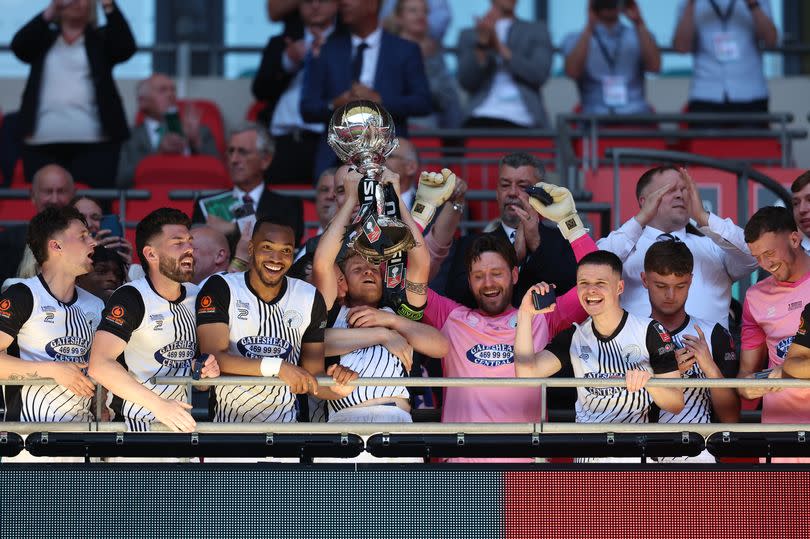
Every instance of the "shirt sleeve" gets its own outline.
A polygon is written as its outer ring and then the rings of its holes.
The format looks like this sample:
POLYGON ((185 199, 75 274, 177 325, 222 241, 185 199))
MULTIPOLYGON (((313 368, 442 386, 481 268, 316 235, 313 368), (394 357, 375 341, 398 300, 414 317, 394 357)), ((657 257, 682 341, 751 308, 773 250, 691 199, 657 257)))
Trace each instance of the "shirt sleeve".
POLYGON ((104 330, 117 336, 126 342, 130 340, 132 334, 141 324, 145 315, 145 307, 141 296, 137 289, 131 286, 123 286, 115 291, 106 304, 98 330, 104 330))
POLYGON ((575 329, 574 327, 569 327, 569 328, 557 334, 546 347, 545 350, 556 356, 560 362, 563 368, 571 365, 571 359, 570 350, 575 329))
POLYGON ((766 344, 766 336, 763 330, 755 320, 750 310, 749 298, 746 296, 743 306, 741 333, 741 348, 743 351, 748 350, 755 350, 766 344))
POLYGON ((652 321, 648 327, 646 339, 646 344, 649 356, 649 360, 654 374, 660 374, 677 371, 678 367, 675 352, 675 346, 670 335, 664 327, 658 321, 652 321))
POLYGON ((739 360, 732 337, 726 329, 718 323, 713 328, 710 339, 712 350, 713 359, 725 378, 736 378, 739 370, 739 360))
POLYGON ((431 289, 428 289, 428 294, 427 301, 422 321, 432 326, 437 329, 441 329, 452 311, 459 306, 459 304, 447 298, 440 295, 431 289))
POLYGON ((710 212, 707 227, 700 227, 700 231, 714 243, 718 256, 731 279, 736 281, 748 275, 757 268, 757 261, 751 254, 744 237, 744 230, 730 219, 723 219, 710 212))
POLYGON ((30 317, 33 309, 33 296, 30 289, 22 283, 18 283, 13 285, 0 295, 0 330, 12 337, 16 338, 21 328, 30 317))
POLYGON ((208 279, 197 295, 196 302, 196 322, 198 326, 215 323, 220 323, 229 324, 230 289, 224 279, 218 275, 214 275, 208 279))
POLYGON ((808 323, 810 323, 810 304, 805 306, 800 319, 800 323, 794 338, 793 343, 797 344, 810 349, 810 335, 808 335, 808 323))
POLYGON ((302 343, 323 343, 324 339, 327 322, 327 312, 324 298, 317 289, 313 301, 310 323, 302 337, 302 343))
POLYGON ((578 41, 581 34, 579 33, 568 33, 564 38, 560 47, 562 55, 566 58, 571 52, 578 41))
POLYGON ((643 232, 643 228, 635 218, 631 218, 618 229, 612 232, 606 237, 601 239, 596 243, 599 249, 609 251, 615 253, 624 263, 635 247, 643 232))

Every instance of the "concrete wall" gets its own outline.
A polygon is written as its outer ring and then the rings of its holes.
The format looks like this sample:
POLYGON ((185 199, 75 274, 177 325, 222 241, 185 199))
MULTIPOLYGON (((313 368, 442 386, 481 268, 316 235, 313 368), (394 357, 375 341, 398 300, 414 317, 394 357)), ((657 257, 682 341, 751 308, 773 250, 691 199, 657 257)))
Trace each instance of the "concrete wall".
MULTIPOLYGON (((189 81, 184 94, 193 97, 204 97, 215 100, 221 108, 227 126, 233 126, 243 120, 245 112, 251 103, 250 80, 244 79, 228 80, 216 78, 196 78, 189 81)), ((807 115, 810 110, 810 77, 793 77, 782 79, 772 79, 769 84, 771 94, 770 109, 774 112, 792 112, 795 118, 793 126, 809 129, 807 115)), ((679 112, 688 98, 689 78, 660 78, 647 81, 647 92, 651 102, 658 112, 679 112)), ((552 78, 543 90, 546 106, 551 116, 570 111, 577 102, 576 86, 567 78, 552 78)), ((17 110, 25 80, 18 79, 0 79, 0 108, 5 111, 17 110)), ((128 118, 135 118, 135 80, 119 80, 118 84, 127 109, 128 118)), ((795 143, 794 150, 798 166, 810 169, 810 139, 795 143)))

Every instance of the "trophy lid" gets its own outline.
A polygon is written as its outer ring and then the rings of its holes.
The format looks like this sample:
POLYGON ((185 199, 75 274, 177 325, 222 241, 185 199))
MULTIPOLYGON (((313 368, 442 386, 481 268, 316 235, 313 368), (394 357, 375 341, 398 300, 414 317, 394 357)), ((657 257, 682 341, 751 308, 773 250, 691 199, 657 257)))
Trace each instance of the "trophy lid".
POLYGON ((334 111, 329 123, 327 140, 330 146, 343 162, 350 162, 362 169, 371 164, 380 164, 397 147, 398 142, 395 138, 395 127, 392 117, 385 108, 374 102, 366 100, 359 100, 350 102, 334 111))

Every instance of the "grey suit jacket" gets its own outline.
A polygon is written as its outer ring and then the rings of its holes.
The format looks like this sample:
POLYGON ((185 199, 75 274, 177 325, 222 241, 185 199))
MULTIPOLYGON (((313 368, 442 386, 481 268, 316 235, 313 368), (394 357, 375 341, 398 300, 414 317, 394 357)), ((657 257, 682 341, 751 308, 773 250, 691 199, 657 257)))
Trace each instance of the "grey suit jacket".
MULTIPOLYGON (((506 44, 512 53, 512 59, 504 65, 516 83, 522 99, 532 116, 536 128, 548 127, 549 124, 540 89, 549 76, 552 59, 552 44, 545 24, 538 22, 531 22, 515 19, 509 31, 506 44)), ((487 51, 487 62, 483 65, 479 64, 475 55, 477 36, 474 28, 464 29, 460 35, 458 47, 458 78, 461 86, 469 95, 467 116, 481 104, 490 92, 497 66, 497 53, 491 50, 487 51)))
MULTIPOLYGON (((132 186, 135 170, 140 161, 147 156, 154 154, 155 150, 151 144, 150 138, 143 124, 133 128, 129 139, 121 146, 116 183, 117 188, 128 188, 132 186)), ((219 155, 213 135, 207 127, 203 125, 200 129, 201 148, 199 152, 192 152, 198 154, 219 157, 219 155)))

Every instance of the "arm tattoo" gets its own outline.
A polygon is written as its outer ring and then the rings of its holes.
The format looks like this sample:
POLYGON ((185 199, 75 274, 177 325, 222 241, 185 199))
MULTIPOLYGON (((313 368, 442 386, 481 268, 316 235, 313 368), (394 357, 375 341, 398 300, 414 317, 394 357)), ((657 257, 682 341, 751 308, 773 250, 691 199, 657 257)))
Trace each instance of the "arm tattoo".
POLYGON ((13 373, 9 375, 8 379, 13 380, 39 379, 40 377, 37 372, 29 373, 25 373, 21 374, 13 373))
POLYGON ((418 295, 427 295, 427 283, 416 283, 412 281, 406 279, 406 290, 418 295))

